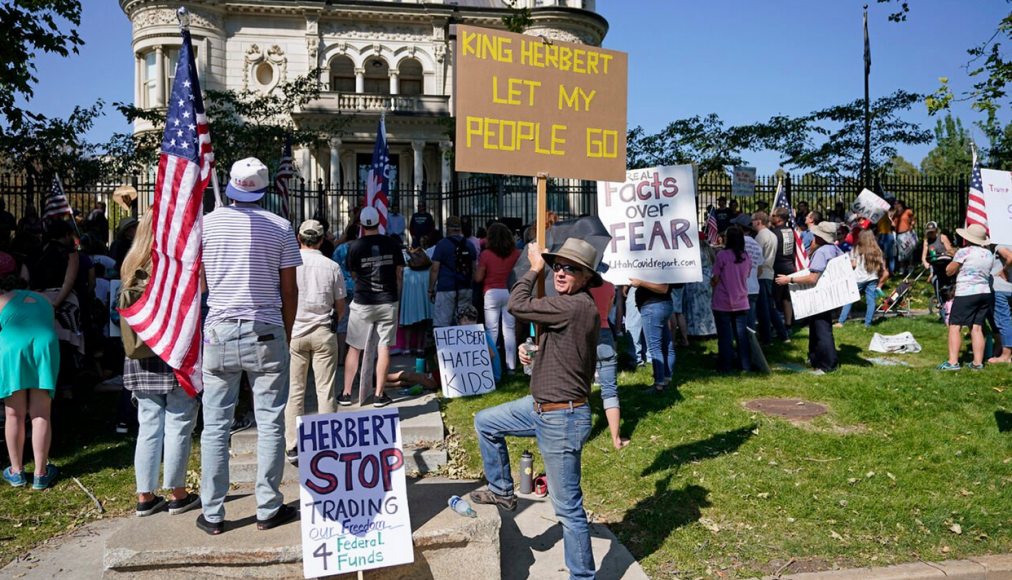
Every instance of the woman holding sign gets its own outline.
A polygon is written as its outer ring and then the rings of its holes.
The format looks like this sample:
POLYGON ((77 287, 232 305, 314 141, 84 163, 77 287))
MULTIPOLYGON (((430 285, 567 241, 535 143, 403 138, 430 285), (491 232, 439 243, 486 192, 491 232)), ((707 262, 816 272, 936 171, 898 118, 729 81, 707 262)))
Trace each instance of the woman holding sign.
MULTIPOLYGON (((790 283, 815 285, 831 260, 843 254, 835 244, 838 224, 834 222, 822 222, 810 228, 814 237, 813 244, 814 252, 810 260, 808 272, 804 271, 789 275, 778 275, 774 281, 779 285, 786 285, 790 283)), ((838 365, 838 360, 833 333, 833 310, 813 315, 808 318, 809 328, 809 361, 816 370, 827 372, 835 370, 838 365)))

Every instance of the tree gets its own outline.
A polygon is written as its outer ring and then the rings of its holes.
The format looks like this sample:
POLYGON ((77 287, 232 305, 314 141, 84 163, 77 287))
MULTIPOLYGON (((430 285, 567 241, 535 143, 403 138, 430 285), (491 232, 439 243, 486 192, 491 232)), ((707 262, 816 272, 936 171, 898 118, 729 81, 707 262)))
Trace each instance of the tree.
POLYGON ((8 0, 0 3, 0 30, 4 30, 4 38, 0 46, 0 107, 5 123, 0 126, 0 132, 18 131, 27 114, 33 122, 46 123, 45 119, 24 111, 14 103, 18 97, 30 100, 33 95, 33 85, 37 83, 35 57, 40 52, 53 53, 63 56, 78 52, 78 47, 83 43, 76 30, 80 24, 81 8, 79 0, 8 0), (69 30, 61 30, 62 20, 70 23, 69 30))
POLYGON ((935 177, 949 177, 969 173, 972 164, 971 143, 968 132, 964 129, 960 120, 947 114, 944 119, 938 119, 934 132, 936 145, 921 162, 921 169, 925 175, 935 177))
POLYGON ((888 176, 893 177, 915 178, 921 176, 921 171, 912 163, 899 155, 895 155, 883 166, 883 173, 888 176))
POLYGON ((747 148, 746 130, 739 127, 725 128, 724 123, 714 112, 704 117, 696 116, 671 122, 658 134, 648 135, 638 126, 627 133, 627 167, 640 168, 653 166, 696 163, 701 173, 716 171, 724 172, 731 166, 744 163, 740 153, 747 148))

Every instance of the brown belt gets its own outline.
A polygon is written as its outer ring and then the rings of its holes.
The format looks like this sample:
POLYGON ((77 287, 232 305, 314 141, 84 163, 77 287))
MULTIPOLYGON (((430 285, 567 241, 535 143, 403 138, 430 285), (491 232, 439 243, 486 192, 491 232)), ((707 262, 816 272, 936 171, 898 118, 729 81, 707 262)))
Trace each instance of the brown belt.
POLYGON ((578 408, 587 404, 586 400, 578 400, 580 401, 560 402, 552 402, 542 403, 534 402, 534 408, 535 412, 540 413, 568 409, 578 408))

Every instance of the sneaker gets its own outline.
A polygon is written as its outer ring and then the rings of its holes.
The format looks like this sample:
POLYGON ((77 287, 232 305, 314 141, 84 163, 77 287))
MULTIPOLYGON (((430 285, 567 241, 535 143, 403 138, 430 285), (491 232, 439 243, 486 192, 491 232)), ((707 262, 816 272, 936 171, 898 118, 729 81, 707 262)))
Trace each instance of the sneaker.
POLYGON ((224 522, 209 522, 202 513, 196 520, 196 526, 201 530, 210 535, 221 535, 224 531, 224 522))
POLYGON ((472 501, 477 504, 481 504, 496 505, 510 511, 514 511, 517 504, 517 500, 515 495, 504 496, 495 493, 487 489, 470 492, 469 496, 472 501))
POLYGON ((282 505, 280 509, 272 517, 265 520, 257 519, 257 529, 261 531, 269 530, 294 520, 299 514, 298 509, 289 505, 282 505))
POLYGON ((298 452, 296 448, 288 449, 285 453, 286 459, 290 464, 294 466, 298 466, 298 452))
POLYGON ((115 433, 119 435, 124 435, 128 434, 129 428, 128 430, 128 426, 125 422, 121 422, 116 425, 115 429, 115 433))
POLYGON ((46 471, 44 475, 40 475, 36 474, 33 479, 33 490, 44 490, 52 485, 53 482, 59 474, 59 470, 52 464, 48 464, 46 467, 46 471))
POLYGON ((379 396, 374 398, 373 406, 376 408, 383 408, 394 402, 385 392, 379 396))
POLYGON ((168 502, 168 511, 170 515, 177 515, 191 510, 201 506, 201 501, 199 495, 193 493, 189 493, 184 498, 176 500, 175 499, 168 502))
POLYGON ((967 367, 971 370, 982 370, 984 369, 984 365, 983 363, 979 364, 980 365, 971 363, 967 367))
POLYGON ((166 506, 166 502, 164 497, 155 495, 151 500, 144 502, 137 502, 135 514, 138 517, 145 517, 157 512, 166 506))
POLYGON ((3 477, 12 487, 22 487, 26 485, 26 481, 23 470, 15 474, 9 466, 3 470, 3 477))
POLYGON ((242 417, 238 417, 234 419, 230 432, 232 434, 246 430, 250 428, 254 425, 254 421, 248 414, 242 417))
POLYGON ((957 363, 958 364, 952 364, 947 361, 941 363, 937 368, 938 370, 947 371, 957 371, 961 370, 961 366, 957 363))
POLYGON ((844 324, 840 322, 838 322, 833 325, 834 328, 843 328, 844 326, 844 324))
POLYGON ((351 394, 342 394, 338 396, 337 401, 340 406, 352 406, 351 394))

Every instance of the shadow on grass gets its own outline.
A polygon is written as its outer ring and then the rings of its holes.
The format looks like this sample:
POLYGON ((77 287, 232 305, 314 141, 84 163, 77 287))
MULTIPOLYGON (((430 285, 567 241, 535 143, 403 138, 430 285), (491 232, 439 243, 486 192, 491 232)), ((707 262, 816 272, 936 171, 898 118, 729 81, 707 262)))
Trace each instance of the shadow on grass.
POLYGON ((867 367, 874 365, 860 355, 865 352, 862 348, 849 344, 838 345, 838 351, 839 363, 842 365, 847 365, 867 367))
POLYGON ((610 526, 637 560, 642 560, 656 551, 662 546, 673 531, 699 520, 701 516, 701 509, 711 505, 708 499, 709 490, 699 485, 688 485, 681 489, 669 490, 673 475, 669 474, 655 482, 655 490, 652 495, 641 500, 628 510, 622 521, 610 526))
MULTIPOLYGON (((132 467, 135 438, 116 435, 111 431, 117 411, 118 393, 90 393, 72 401, 54 401, 53 418, 53 440, 51 448, 51 456, 66 476, 79 476, 107 469, 123 469, 132 467)), ((26 449, 30 446, 26 437, 26 449)))
POLYGON ((1003 433, 1012 432, 1012 413, 1002 410, 996 410, 994 414, 998 430, 998 431, 1003 433))
POLYGON ((703 440, 677 446, 661 452, 650 465, 643 470, 640 475, 644 476, 678 467, 689 462, 714 458, 721 455, 734 452, 753 435, 755 424, 715 435, 703 440))

